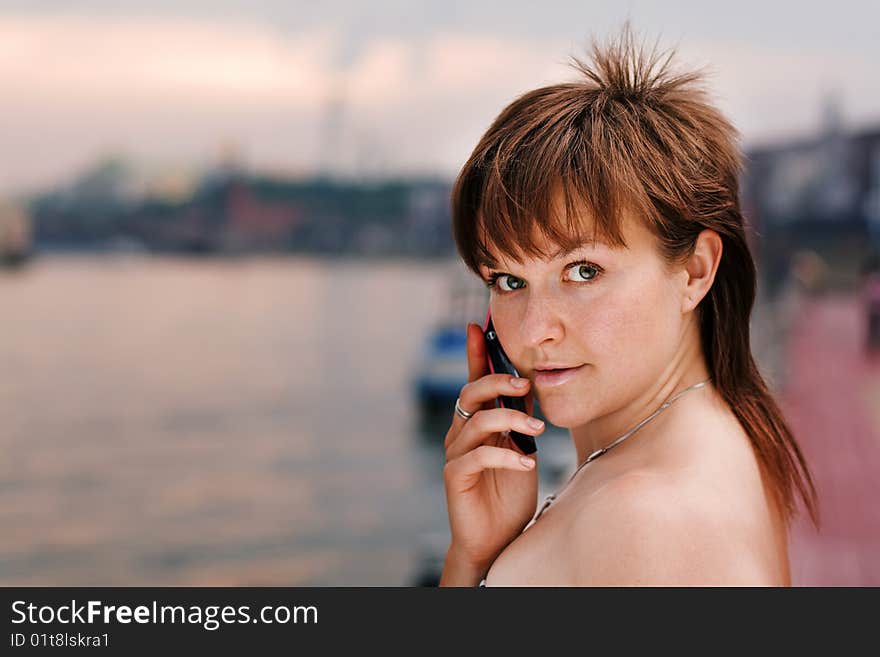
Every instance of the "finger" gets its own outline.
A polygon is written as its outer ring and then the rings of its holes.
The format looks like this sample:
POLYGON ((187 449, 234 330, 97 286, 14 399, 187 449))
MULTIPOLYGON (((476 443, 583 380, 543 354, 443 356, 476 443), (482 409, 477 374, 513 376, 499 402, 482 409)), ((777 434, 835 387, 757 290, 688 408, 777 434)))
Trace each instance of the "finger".
POLYGON ((482 410, 475 414, 451 442, 446 451, 446 459, 449 461, 477 448, 491 435, 511 430, 515 430, 533 436, 541 434, 545 427, 544 423, 521 412, 513 409, 498 408, 489 410, 482 410))
POLYGON ((490 372, 486 358, 486 353, 485 338, 481 327, 477 324, 468 322, 467 327, 467 343, 468 373, 468 381, 473 381, 490 372))
POLYGON ((462 387, 459 396, 460 406, 463 410, 473 413, 481 409, 490 409, 495 407, 495 400, 501 396, 521 397, 529 392, 532 383, 528 378, 516 377, 503 373, 497 374, 488 374, 474 381, 469 382, 462 387))
MULTIPOLYGON (((474 413, 480 410, 489 410, 495 407, 495 399, 502 395, 519 396, 526 394, 530 387, 530 381, 526 379, 519 379, 521 385, 514 384, 515 377, 505 374, 488 374, 463 386, 459 396, 459 405, 465 412, 474 413)), ((452 422, 443 447, 447 447, 468 420, 453 412, 452 422)))
MULTIPOLYGON (((483 330, 478 324, 468 322, 467 327, 467 348, 469 377, 467 381, 471 382, 481 378, 490 372, 487 357, 487 350, 483 330)), ((465 411, 474 412, 480 408, 494 408, 493 400, 488 400, 480 406, 465 406, 464 397, 460 404, 465 411)), ((532 414, 531 394, 526 401, 529 414, 532 414)), ((526 390, 530 389, 527 384, 526 390)))
POLYGON ((486 445, 483 445, 447 463, 444 469, 444 476, 448 482, 454 481, 458 483, 467 485, 485 469, 496 468, 520 471, 528 471, 534 468, 535 460, 510 449, 486 445))

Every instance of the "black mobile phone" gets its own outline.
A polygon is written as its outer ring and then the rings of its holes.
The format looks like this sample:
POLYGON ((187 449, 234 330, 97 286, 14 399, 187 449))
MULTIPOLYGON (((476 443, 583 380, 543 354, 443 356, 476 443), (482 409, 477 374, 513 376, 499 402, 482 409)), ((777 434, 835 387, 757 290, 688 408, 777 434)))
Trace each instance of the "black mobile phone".
MULTIPOLYGON (((488 311, 483 329, 487 350, 487 361, 491 373, 504 373, 518 377, 519 375, 515 367, 505 353, 496 332, 489 312, 488 311)), ((509 434, 514 442, 524 454, 532 454, 538 450, 533 436, 510 429, 509 434)), ((526 406, 524 397, 514 397, 503 395, 496 399, 496 406, 514 409, 526 413, 526 406)))

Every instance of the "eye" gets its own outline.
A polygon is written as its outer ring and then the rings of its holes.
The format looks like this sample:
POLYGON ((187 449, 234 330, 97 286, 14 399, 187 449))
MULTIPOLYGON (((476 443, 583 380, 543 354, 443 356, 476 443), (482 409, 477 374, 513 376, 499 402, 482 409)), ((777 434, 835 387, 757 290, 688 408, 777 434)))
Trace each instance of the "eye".
MULTIPOLYGON (((572 282, 588 284, 596 280, 598 276, 602 274, 603 270, 602 268, 588 261, 580 261, 569 263, 565 268, 565 272, 574 272, 574 278, 569 273, 566 279, 572 282)), ((526 285, 524 280, 505 273, 497 272, 493 272, 488 277, 486 284, 490 289, 496 289, 502 293, 509 293, 521 289, 526 285), (500 285, 497 281, 501 281, 500 285)))
POLYGON ((588 282, 595 279, 602 271, 599 267, 588 262, 579 262, 570 264, 568 271, 575 273, 575 278, 568 279, 576 282, 588 282))
POLYGON ((497 286, 502 292, 511 292, 522 287, 525 284, 523 280, 512 276, 508 274, 498 273, 494 273, 489 276, 487 286, 490 288, 497 286), (508 281, 506 285, 503 283, 499 284, 498 281, 508 281))

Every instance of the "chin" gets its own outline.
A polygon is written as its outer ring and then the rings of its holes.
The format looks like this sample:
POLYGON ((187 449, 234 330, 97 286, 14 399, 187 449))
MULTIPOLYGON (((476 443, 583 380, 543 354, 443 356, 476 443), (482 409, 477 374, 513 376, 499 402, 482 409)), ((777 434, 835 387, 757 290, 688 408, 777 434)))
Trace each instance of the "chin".
POLYGON ((585 417, 583 405, 565 396, 551 396, 543 400, 539 396, 538 401, 543 417, 552 425, 562 428, 570 429, 584 424, 589 421, 589 417, 585 417))

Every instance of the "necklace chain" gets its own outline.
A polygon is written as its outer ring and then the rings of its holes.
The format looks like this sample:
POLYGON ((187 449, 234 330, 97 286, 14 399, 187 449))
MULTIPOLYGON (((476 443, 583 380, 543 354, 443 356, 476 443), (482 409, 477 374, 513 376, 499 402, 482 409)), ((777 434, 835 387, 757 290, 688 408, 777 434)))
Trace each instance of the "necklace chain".
POLYGON ((691 390, 699 388, 704 386, 711 382, 711 378, 687 387, 663 403, 660 407, 634 427, 616 439, 608 445, 593 452, 578 466, 563 486, 555 493, 547 496, 543 505, 530 522, 529 526, 536 521, 543 512, 570 483, 582 468, 592 461, 599 457, 632 435, 637 431, 667 408, 677 399, 691 390))

